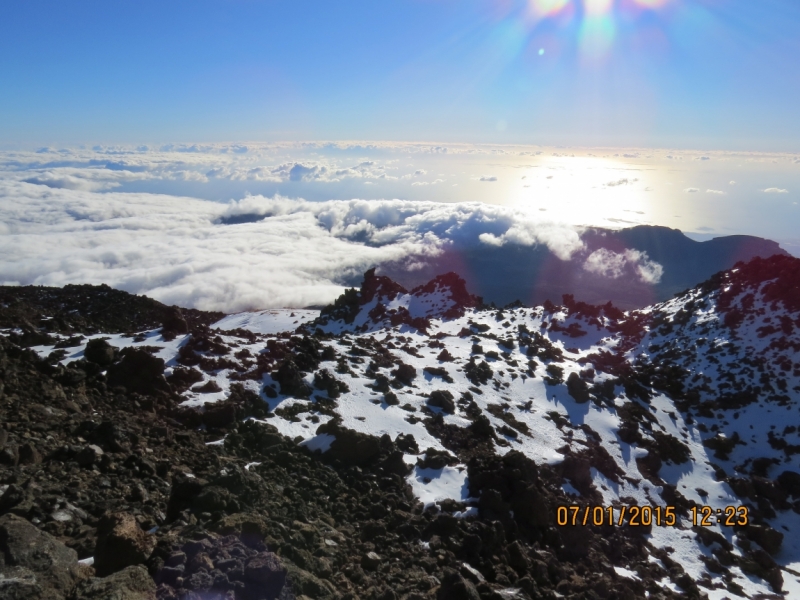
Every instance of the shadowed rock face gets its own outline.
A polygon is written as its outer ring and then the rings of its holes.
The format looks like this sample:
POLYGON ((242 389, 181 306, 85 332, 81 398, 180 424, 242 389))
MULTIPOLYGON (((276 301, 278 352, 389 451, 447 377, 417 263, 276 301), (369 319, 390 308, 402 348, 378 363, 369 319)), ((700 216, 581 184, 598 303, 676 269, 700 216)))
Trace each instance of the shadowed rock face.
POLYGON ((132 514, 119 513, 111 515, 107 515, 100 523, 98 529, 98 540, 96 548, 95 569, 98 575, 105 576, 116 572, 130 566, 144 563, 150 555, 156 543, 154 538, 142 531, 132 514))
POLYGON ((12 514, 6 514, 0 520, 0 587, 0 595, 4 598, 58 598, 67 595, 80 576, 77 560, 77 553, 46 533, 39 530, 27 520, 12 514))
POLYGON ((379 271, 408 288, 419 285, 440 273, 456 271, 463 277, 469 290, 489 302, 502 306, 518 300, 527 305, 540 305, 546 300, 558 302, 565 293, 573 294, 576 299, 595 304, 603 304, 609 301, 624 309, 637 308, 668 299, 676 293, 697 285, 717 272, 732 268, 736 263, 758 257, 766 258, 776 254, 789 255, 775 242, 758 237, 739 235, 722 237, 703 242, 694 241, 678 230, 652 226, 640 226, 616 231, 593 228, 585 231, 582 238, 586 246, 568 261, 560 260, 544 246, 524 246, 509 244, 499 247, 477 243, 448 251, 436 258, 426 259, 426 267, 408 273, 398 266, 382 265, 379 271), (637 274, 634 266, 629 265, 616 277, 590 272, 583 266, 592 253, 601 249, 621 255, 630 250, 647 254, 647 259, 660 265, 663 271, 657 283, 644 282, 637 274))
POLYGON ((93 578, 79 583, 75 593, 75 600, 156 600, 156 585, 145 568, 141 566, 130 566, 104 578, 93 578))

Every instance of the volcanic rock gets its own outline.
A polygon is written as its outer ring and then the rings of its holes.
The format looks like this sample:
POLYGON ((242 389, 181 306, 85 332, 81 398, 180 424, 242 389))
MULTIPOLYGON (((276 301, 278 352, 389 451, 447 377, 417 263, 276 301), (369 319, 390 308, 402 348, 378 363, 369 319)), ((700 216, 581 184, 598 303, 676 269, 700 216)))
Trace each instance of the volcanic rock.
POLYGON ((455 412, 455 404, 452 393, 447 390, 436 390, 431 393, 427 403, 430 405, 442 409, 445 413, 449 413, 451 414, 455 412))
POLYGON ((159 390, 164 390, 168 387, 163 376, 165 365, 163 359, 155 357, 143 350, 132 348, 126 348, 120 352, 121 361, 110 366, 107 372, 108 386, 122 386, 129 392, 136 392, 144 394, 149 394, 159 390))
POLYGON ((473 584, 465 579, 455 570, 449 569, 446 572, 436 596, 437 600, 480 600, 481 597, 473 584))
POLYGON ((99 462, 104 454, 103 450, 99 446, 92 444, 86 446, 76 454, 75 459, 79 466, 84 467, 89 467, 99 462))
POLYGON ((189 330, 189 326, 180 308, 174 306, 168 308, 163 318, 162 329, 162 334, 179 335, 187 333, 189 330))
POLYGON ((576 372, 571 373, 567 379, 567 389, 569 393, 577 403, 586 403, 590 398, 588 385, 576 372))
POLYGON ((281 365, 277 372, 275 373, 274 378, 280 385, 283 394, 300 398, 308 398, 314 389, 303 380, 302 373, 293 360, 286 360, 281 365))
POLYGON ((100 338, 89 340, 84 351, 84 356, 86 360, 101 366, 106 367, 114 361, 116 349, 112 346, 104 339, 100 338))
POLYGON ((316 433, 333 435, 336 439, 331 444, 330 449, 325 456, 332 460, 339 460, 348 465, 365 465, 376 459, 380 455, 381 449, 378 438, 345 428, 338 422, 333 420, 317 428, 316 433))
POLYGON ((103 578, 93 578, 80 583, 75 592, 74 600, 156 600, 156 585, 145 568, 139 565, 135 566, 129 566, 122 570, 103 578))
POLYGON ((68 594, 81 576, 76 552, 63 544, 47 533, 39 530, 28 521, 15 515, 8 514, 0 518, 0 587, 4 598, 63 598, 68 594))
POLYGON ((124 513, 107 514, 99 523, 94 565, 97 573, 101 577, 114 573, 132 565, 145 564, 156 544, 156 540, 150 535, 142 531, 135 519, 132 515, 124 513))

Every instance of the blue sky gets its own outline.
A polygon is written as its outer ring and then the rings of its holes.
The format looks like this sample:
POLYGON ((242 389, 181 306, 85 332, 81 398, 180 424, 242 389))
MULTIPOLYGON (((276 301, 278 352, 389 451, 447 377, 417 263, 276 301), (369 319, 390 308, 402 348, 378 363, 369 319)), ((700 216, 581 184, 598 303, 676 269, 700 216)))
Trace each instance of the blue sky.
POLYGON ((4 147, 85 143, 156 143, 175 141, 364 139, 663 147, 781 151, 800 151, 800 59, 800 4, 795 0, 417 0, 323 2, 302 0, 82 1, 75 2, 28 0, 5 4, 0 24, 0 142, 4 147))

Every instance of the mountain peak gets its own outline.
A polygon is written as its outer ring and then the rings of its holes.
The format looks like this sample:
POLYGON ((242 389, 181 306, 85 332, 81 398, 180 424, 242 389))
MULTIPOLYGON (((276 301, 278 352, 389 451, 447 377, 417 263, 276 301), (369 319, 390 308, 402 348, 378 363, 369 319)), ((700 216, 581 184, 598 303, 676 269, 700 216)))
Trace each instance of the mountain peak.
POLYGON ((349 325, 358 331, 367 331, 387 326, 407 325, 419 330, 427 330, 430 318, 450 319, 462 317, 466 308, 477 307, 482 304, 482 299, 467 292, 465 280, 453 271, 439 275, 427 283, 409 291, 388 277, 375 274, 375 268, 365 272, 360 291, 349 289, 330 306, 323 309, 320 319, 315 324, 325 330, 332 328, 338 330, 349 325))

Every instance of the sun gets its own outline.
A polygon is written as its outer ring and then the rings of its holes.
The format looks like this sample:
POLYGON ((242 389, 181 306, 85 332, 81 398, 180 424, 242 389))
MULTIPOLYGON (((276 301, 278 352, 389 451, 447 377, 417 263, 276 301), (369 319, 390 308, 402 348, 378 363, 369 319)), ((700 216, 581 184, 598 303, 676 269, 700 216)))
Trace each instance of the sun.
POLYGON ((508 190, 508 205, 529 214, 537 220, 560 222, 578 226, 589 226, 616 227, 625 224, 639 224, 651 211, 650 198, 645 192, 646 183, 642 174, 631 170, 630 165, 611 158, 592 156, 553 156, 545 158, 535 167, 530 169, 514 188, 508 190))

